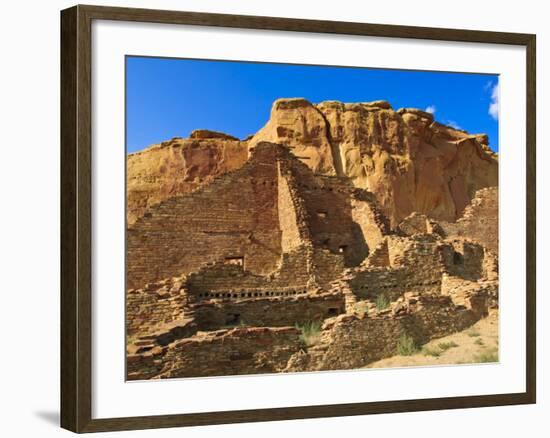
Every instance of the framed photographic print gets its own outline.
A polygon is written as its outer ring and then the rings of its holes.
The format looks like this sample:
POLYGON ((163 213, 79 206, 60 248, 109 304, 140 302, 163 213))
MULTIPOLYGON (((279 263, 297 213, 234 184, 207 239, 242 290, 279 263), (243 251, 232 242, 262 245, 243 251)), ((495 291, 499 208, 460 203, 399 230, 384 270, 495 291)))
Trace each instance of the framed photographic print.
POLYGON ((61 426, 76 432, 152 428, 535 403, 535 35, 90 6, 76 6, 61 12, 62 223, 61 426))

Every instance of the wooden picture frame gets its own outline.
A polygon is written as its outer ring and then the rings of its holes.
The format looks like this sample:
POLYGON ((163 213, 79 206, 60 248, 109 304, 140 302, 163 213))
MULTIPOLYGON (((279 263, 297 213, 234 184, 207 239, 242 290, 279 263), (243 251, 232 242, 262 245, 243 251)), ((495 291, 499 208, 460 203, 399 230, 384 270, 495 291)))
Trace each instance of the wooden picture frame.
POLYGON ((76 432, 90 432, 298 419, 508 405, 536 403, 536 336, 535 233, 536 203, 535 199, 536 163, 535 148, 536 126, 536 80, 535 75, 536 35, 524 34, 326 21, 137 9, 78 5, 61 12, 61 427, 76 432), (526 268, 527 278, 526 295, 526 391, 521 393, 343 404, 169 415, 92 419, 92 290, 91 286, 92 206, 92 155, 91 151, 92 113, 91 72, 92 68, 91 27, 93 20, 108 20, 302 32, 497 44, 525 46, 526 50, 527 153, 526 268))

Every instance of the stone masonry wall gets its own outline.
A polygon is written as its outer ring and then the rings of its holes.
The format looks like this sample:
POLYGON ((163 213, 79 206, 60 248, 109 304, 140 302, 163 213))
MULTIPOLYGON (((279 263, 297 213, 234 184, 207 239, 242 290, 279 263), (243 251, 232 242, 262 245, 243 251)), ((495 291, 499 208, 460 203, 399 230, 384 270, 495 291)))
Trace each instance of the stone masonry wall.
POLYGON ((404 302, 396 303, 395 307, 371 316, 343 315, 325 322, 319 343, 306 351, 299 352, 291 358, 286 371, 353 369, 364 366, 369 363, 396 354, 398 341, 404 335, 411 337, 418 346, 432 339, 442 337, 465 329, 487 314, 487 302, 483 299, 473 299, 471 308, 459 308, 454 305, 450 297, 438 295, 417 295, 409 294, 404 302))
POLYGON ((440 225, 443 230, 445 236, 449 238, 459 237, 472 239, 480 243, 494 253, 498 255, 499 242, 498 225, 498 187, 491 187, 478 190, 470 205, 464 210, 463 216, 454 223, 446 222, 440 222, 440 225))
POLYGON ((290 289, 285 291, 259 292, 262 296, 234 300, 227 298, 200 302, 193 306, 194 320, 200 330, 213 330, 233 325, 261 326, 268 327, 291 326, 313 321, 319 321, 343 313, 345 309, 344 298, 342 294, 325 293, 317 295, 313 295, 290 289))
POLYGON ((344 259, 346 266, 356 266, 368 255, 369 249, 360 225, 354 221, 352 210, 352 201, 353 189, 346 180, 335 177, 324 177, 312 174, 308 167, 295 159, 292 164, 290 169, 298 196, 302 199, 306 211, 305 216, 305 223, 309 230, 310 238, 315 247, 323 248, 335 254, 340 254, 344 259))
POLYGON ((137 290, 132 289, 127 292, 126 297, 126 325, 127 335, 131 337, 137 334, 142 335, 154 331, 160 326, 183 318, 185 313, 184 308, 186 301, 186 294, 183 285, 183 278, 174 278, 174 279, 148 284, 146 288, 137 290))
POLYGON ((451 275, 460 277, 467 280, 477 280, 486 276, 484 265, 485 251, 483 247, 477 243, 462 239, 454 239, 450 242, 453 248, 453 252, 447 252, 445 258, 444 262, 447 268, 447 272, 451 275))
POLYGON ((203 264, 229 257, 243 257, 246 269, 259 274, 268 274, 277 268, 281 254, 281 237, 277 204, 277 172, 275 164, 280 148, 259 145, 247 164, 238 170, 223 175, 210 184, 186 196, 171 198, 152 208, 127 231, 127 282, 129 288, 141 287, 145 283, 195 271, 203 264))
POLYGON ((390 268, 378 267, 380 268, 372 267, 357 273, 353 279, 349 282, 349 287, 357 297, 373 300, 380 295, 385 295, 388 300, 393 301, 406 292, 411 291, 436 293, 440 291, 441 283, 441 274, 435 277, 428 272, 423 272, 423 269, 416 269, 409 267, 390 268))

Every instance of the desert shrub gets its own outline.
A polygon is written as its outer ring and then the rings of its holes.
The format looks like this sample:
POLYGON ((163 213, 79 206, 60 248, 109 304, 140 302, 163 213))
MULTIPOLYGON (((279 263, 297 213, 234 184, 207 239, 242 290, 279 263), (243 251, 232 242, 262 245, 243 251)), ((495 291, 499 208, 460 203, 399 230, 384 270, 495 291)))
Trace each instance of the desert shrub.
POLYGON ((484 342, 481 338, 477 338, 474 342, 474 344, 481 346, 485 345, 484 344, 484 342))
POLYGON ((438 344, 438 346, 441 350, 445 351, 451 348, 455 348, 458 347, 458 343, 457 345, 454 341, 449 341, 451 342, 443 342, 438 344))
POLYGON ((492 363, 497 362, 499 361, 498 352, 495 348, 494 350, 487 351, 480 354, 474 357, 474 362, 477 363, 492 363))
POLYGON ((414 339, 406 334, 403 334, 399 339, 397 343, 397 354, 404 356, 409 356, 414 354, 418 352, 418 347, 415 342, 414 339))
POLYGON ((377 309, 379 310, 383 310, 389 307, 390 303, 390 302, 385 294, 381 294, 377 296, 375 303, 377 309))
POLYGON ((473 337, 479 337, 480 335, 479 331, 476 330, 476 329, 472 329, 468 332, 468 336, 473 337))
POLYGON ((424 347, 422 350, 422 353, 426 356, 438 357, 441 355, 441 351, 440 350, 428 347, 424 347))
POLYGON ((296 324, 296 328, 302 331, 301 332, 300 339, 308 346, 314 345, 318 340, 320 336, 321 330, 321 325, 322 325, 320 321, 309 321, 302 324, 296 324))

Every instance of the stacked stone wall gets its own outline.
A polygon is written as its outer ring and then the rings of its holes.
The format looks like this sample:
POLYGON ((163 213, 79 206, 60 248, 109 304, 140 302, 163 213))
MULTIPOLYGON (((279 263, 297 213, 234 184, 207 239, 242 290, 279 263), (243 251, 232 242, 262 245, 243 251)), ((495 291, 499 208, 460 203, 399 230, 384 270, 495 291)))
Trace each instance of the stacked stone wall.
POLYGON ((358 273, 349 283, 350 288, 358 298, 374 300, 381 295, 385 295, 388 300, 392 301, 409 291, 425 292, 436 293, 440 291, 441 283, 441 275, 435 276, 428 272, 423 272, 422 269, 414 269, 409 267, 387 268, 372 268, 368 268, 358 273))
POLYGON ((352 369, 362 367, 371 362, 397 354, 398 342, 402 336, 409 336, 418 346, 432 339, 442 337, 465 329, 487 314, 487 301, 482 297, 475 297, 470 308, 455 307, 450 297, 438 295, 414 295, 410 294, 404 301, 396 303, 393 308, 371 316, 343 315, 325 322, 320 342, 306 352, 301 351, 294 355, 289 362, 287 371, 352 369))
POLYGON ((193 306, 194 320, 200 330, 213 330, 233 325, 260 326, 269 327, 292 326, 309 322, 322 320, 343 313, 345 309, 344 298, 342 294, 333 294, 329 293, 313 295, 298 291, 289 289, 285 291, 261 291, 255 297, 236 300, 226 299, 219 299, 198 303, 193 306))
POLYGON ((183 318, 185 314, 184 308, 187 302, 186 293, 182 278, 175 278, 168 281, 148 284, 146 288, 137 290, 132 289, 127 292, 126 297, 126 330, 127 336, 132 337, 138 334, 141 335, 153 332, 160 326, 183 318))
POLYGON ((467 206, 462 217, 453 223, 449 222, 439 222, 444 234, 448 238, 469 238, 478 242, 495 254, 498 254, 499 243, 498 206, 498 187, 491 187, 478 190, 470 205, 467 206))
POLYGON ((152 208, 127 231, 127 282, 129 288, 141 287, 145 283, 195 271, 203 264, 229 257, 243 257, 246 269, 259 274, 268 274, 277 268, 281 254, 281 233, 279 227, 278 205, 275 201, 278 195, 277 172, 274 163, 280 150, 276 148, 258 146, 249 162, 240 169, 223 175, 210 184, 186 196, 171 198, 152 208))
POLYGON ((480 245, 474 242, 461 239, 455 239, 450 242, 454 250, 445 252, 445 263, 448 273, 451 275, 474 281, 486 276, 486 270, 484 266, 485 252, 484 248, 480 245))
POLYGON ((304 344, 300 337, 300 331, 292 327, 283 328, 240 328, 217 331, 202 335, 180 340, 166 347, 158 347, 143 354, 128 355, 127 360, 127 379, 132 380, 139 380, 155 378, 171 378, 251 374, 279 372, 285 368, 291 355, 303 348, 304 344))

